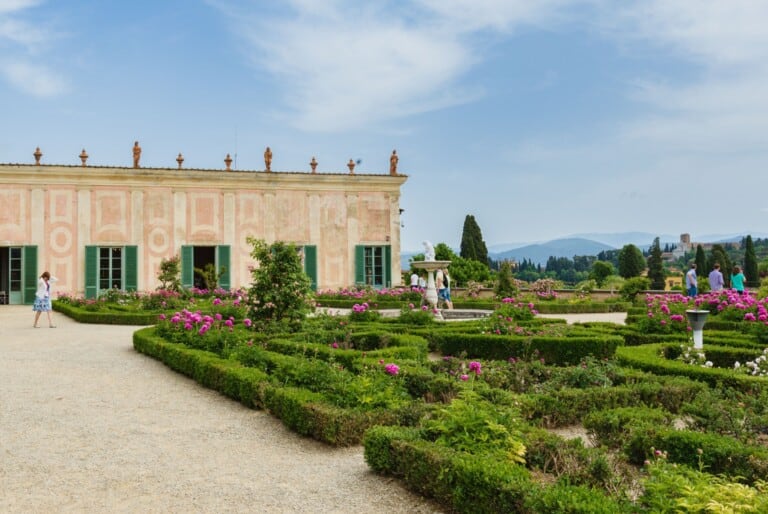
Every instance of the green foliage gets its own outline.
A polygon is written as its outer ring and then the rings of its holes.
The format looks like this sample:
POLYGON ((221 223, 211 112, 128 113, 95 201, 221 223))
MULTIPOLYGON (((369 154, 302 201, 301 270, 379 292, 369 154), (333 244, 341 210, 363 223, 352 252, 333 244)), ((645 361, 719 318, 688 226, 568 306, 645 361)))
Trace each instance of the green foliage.
POLYGON ((161 260, 157 277, 161 284, 158 288, 158 290, 180 292, 182 288, 180 279, 181 271, 180 258, 178 254, 173 257, 161 260))
POLYGON ((515 427, 516 420, 520 417, 513 410, 500 408, 483 400, 473 391, 464 390, 447 406, 440 409, 433 417, 422 424, 427 438, 438 444, 460 451, 476 454, 491 451, 501 451, 511 462, 524 463, 525 448, 515 427))
POLYGON ((500 266, 497 276, 494 292, 498 298, 511 297, 517 294, 518 290, 512 274, 512 264, 508 261, 503 261, 500 266))
POLYGON ((434 248, 435 252, 435 260, 444 260, 453 261, 459 258, 447 244, 441 242, 437 244, 434 248))
MULTIPOLYGON (((729 287, 730 283, 730 271, 733 265, 731 260, 727 252, 723 246, 719 244, 714 244, 710 252, 710 258, 705 269, 710 270, 713 268, 715 263, 720 263, 724 279, 725 287, 729 287)), ((703 273, 703 270, 699 271, 703 273)))
POLYGON ((758 264, 753 241, 751 235, 747 235, 745 243, 744 266, 744 273, 746 277, 746 285, 749 287, 758 287, 759 283, 758 264))
POLYGON ((226 267, 222 266, 217 270, 215 265, 212 263, 207 263, 204 269, 194 267, 194 272, 200 277, 206 289, 210 291, 216 289, 221 278, 226 272, 226 267))
POLYGON ((488 263, 488 252, 486 244, 483 239, 480 228, 473 215, 467 215, 465 219, 462 234, 461 243, 460 256, 465 259, 479 262, 487 267, 488 263))
POLYGON ((433 313, 429 308, 425 309, 417 307, 404 306, 401 310, 398 321, 412 325, 431 325, 435 320, 433 313))
POLYGON ((645 492, 640 501, 651 512, 751 513, 768 512, 768 483, 759 480, 752 486, 745 485, 721 476, 716 476, 696 469, 672 464, 667 461, 666 452, 658 452, 655 459, 646 465, 648 476, 644 481, 645 492))
POLYGON ((650 289, 657 290, 665 290, 665 275, 662 258, 662 254, 659 237, 656 237, 653 242, 647 262, 648 268, 648 277, 650 280, 650 289))
POLYGON ((589 276, 597 282, 598 287, 603 287, 608 277, 614 274, 614 269, 613 265, 609 262, 603 261, 598 260, 593 263, 592 269, 589 276))
POLYGON ((304 272, 299 253, 294 245, 278 242, 268 245, 263 241, 248 237, 248 241, 253 247, 251 255, 259 264, 252 271, 253 282, 249 291, 250 304, 249 316, 256 324, 269 325, 280 324, 285 322, 294 329, 300 325, 311 308, 311 280, 304 272))
POLYGON ((701 245, 697 245, 695 256, 696 272, 699 278, 698 283, 698 287, 701 293, 701 288, 708 281, 700 280, 705 277, 707 273, 706 261, 706 257, 703 249, 701 245))
POLYGON ((626 301, 633 302, 638 294, 649 289, 650 285, 650 280, 644 277, 635 276, 626 280, 620 290, 621 297, 626 301))
POLYGON ((644 270, 646 265, 644 257, 638 247, 632 244, 626 244, 620 251, 618 255, 618 267, 619 275, 627 279, 640 276, 644 270))
POLYGON ((479 282, 486 282, 490 280, 491 276, 490 269, 488 265, 476 260, 466 259, 457 256, 451 263, 449 267, 450 276, 452 280, 452 284, 460 285, 465 285, 472 281, 479 282))

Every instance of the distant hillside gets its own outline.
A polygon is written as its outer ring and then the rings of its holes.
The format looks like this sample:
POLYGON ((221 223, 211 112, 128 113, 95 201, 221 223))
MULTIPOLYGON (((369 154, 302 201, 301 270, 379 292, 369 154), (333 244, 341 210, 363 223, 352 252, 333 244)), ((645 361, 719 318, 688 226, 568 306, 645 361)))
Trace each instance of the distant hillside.
POLYGON ((596 255, 600 252, 606 250, 613 250, 615 247, 592 240, 580 238, 569 238, 550 241, 545 243, 529 245, 504 252, 489 254, 493 260, 510 259, 520 262, 524 259, 530 260, 534 263, 544 265, 550 256, 572 258, 577 255, 596 255))

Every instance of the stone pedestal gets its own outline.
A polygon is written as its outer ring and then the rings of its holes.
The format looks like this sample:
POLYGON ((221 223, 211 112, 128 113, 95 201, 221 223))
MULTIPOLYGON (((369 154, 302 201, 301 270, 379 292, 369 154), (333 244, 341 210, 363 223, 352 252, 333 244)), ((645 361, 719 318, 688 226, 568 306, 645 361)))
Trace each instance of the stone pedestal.
POLYGON ((427 270, 428 274, 427 286, 425 296, 428 303, 430 304, 431 308, 436 308, 438 301, 437 291, 435 285, 435 281, 434 272, 441 268, 447 268, 451 261, 415 261, 411 263, 412 268, 427 270))

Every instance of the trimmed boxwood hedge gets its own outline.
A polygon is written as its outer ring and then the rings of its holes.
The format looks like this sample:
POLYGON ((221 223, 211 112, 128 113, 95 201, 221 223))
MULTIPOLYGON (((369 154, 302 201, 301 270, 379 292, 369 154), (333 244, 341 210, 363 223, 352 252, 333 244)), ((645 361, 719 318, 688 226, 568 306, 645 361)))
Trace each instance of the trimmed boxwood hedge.
POLYGON ((529 470, 521 465, 511 464, 508 460, 486 455, 478 456, 457 451, 420 439, 419 430, 399 427, 372 427, 366 434, 364 440, 364 455, 367 463, 377 473, 401 478, 408 488, 418 493, 434 499, 454 512, 475 514, 509 512, 534 514, 543 512, 554 513, 613 513, 631 512, 630 506, 613 500, 600 491, 582 486, 572 486, 561 482, 550 486, 541 485, 533 481, 529 470))
MULTIPOLYGON (((620 364, 637 368, 659 375, 672 375, 683 376, 708 383, 711 387, 730 387, 748 393, 758 393, 766 387, 768 383, 765 378, 756 377, 735 372, 729 369, 710 368, 691 365, 675 360, 670 360, 664 357, 665 348, 670 346, 660 343, 633 347, 621 347, 616 349, 616 359, 620 364)), ((707 348, 706 344, 704 348, 706 354, 707 348)))
POLYGON ((144 326, 157 324, 159 313, 155 312, 125 311, 106 310, 94 311, 90 311, 57 301, 52 301, 53 310, 66 315, 79 323, 96 324, 127 325, 133 325, 144 326))
POLYGON ((277 383, 266 373, 258 369, 245 367, 233 360, 222 359, 214 353, 188 348, 180 344, 170 343, 155 335, 155 329, 151 327, 134 332, 134 349, 161 361, 172 369, 192 378, 202 385, 218 391, 250 407, 266 409, 282 420, 285 425, 299 433, 336 446, 346 446, 360 444, 365 431, 372 426, 397 424, 409 419, 417 419, 423 414, 415 411, 426 408, 421 404, 414 402, 400 410, 377 409, 366 411, 339 408, 326 402, 322 394, 298 388, 284 387, 277 383))
POLYGON ((622 338, 618 336, 602 335, 594 337, 572 337, 522 336, 439 332, 431 334, 434 346, 445 355, 459 355, 466 353, 466 357, 496 360, 506 360, 512 357, 523 358, 527 360, 533 357, 542 358, 548 364, 559 365, 576 364, 589 355, 599 359, 612 357, 617 347, 623 343, 622 338))

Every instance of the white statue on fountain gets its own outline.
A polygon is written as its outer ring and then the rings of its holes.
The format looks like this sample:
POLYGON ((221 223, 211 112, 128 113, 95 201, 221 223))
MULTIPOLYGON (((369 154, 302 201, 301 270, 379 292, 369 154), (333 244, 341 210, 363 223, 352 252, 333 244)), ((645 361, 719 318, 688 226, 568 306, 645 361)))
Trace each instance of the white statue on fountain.
POLYGON ((435 261, 435 251, 433 246, 431 242, 426 240, 422 243, 424 247, 424 261, 435 261))

